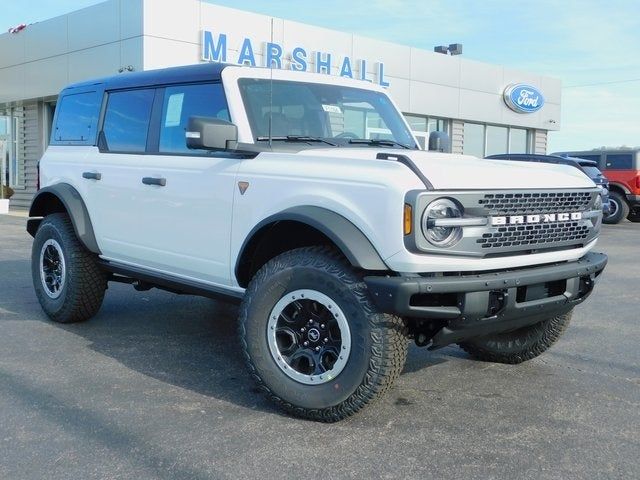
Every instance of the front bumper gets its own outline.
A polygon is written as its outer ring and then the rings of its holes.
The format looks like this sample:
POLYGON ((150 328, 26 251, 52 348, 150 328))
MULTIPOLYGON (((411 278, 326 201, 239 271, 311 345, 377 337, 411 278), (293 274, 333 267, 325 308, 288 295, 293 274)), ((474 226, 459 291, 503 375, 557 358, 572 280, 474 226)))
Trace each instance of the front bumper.
POLYGON ((377 307, 383 312, 411 318, 445 321, 445 325, 433 336, 431 348, 437 348, 460 341, 513 330, 536 323, 547 318, 565 313, 586 299, 592 291, 596 277, 604 270, 608 257, 600 253, 589 253, 577 261, 513 270, 477 274, 431 277, 391 277, 367 276, 364 280, 377 307))

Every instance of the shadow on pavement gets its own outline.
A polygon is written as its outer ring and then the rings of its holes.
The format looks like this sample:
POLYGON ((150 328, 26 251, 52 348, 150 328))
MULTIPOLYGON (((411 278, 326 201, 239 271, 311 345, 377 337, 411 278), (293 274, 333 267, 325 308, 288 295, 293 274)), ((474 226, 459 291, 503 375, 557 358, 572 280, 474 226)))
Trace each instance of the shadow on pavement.
MULTIPOLYGON (((92 350, 112 358, 129 369, 169 384, 244 407, 280 414, 280 410, 274 407, 261 394, 248 374, 241 353, 236 331, 238 310, 236 306, 198 297, 178 295, 156 290, 137 292, 129 286, 110 283, 101 309, 96 317, 84 323, 64 325, 51 322, 40 309, 32 287, 28 260, 0 262, 0 317, 42 321, 88 340, 92 350), (24 302, 26 288, 31 301, 24 302)), ((410 347, 404 373, 416 372, 446 362, 450 356, 465 355, 451 348, 432 353, 422 348, 410 347)))

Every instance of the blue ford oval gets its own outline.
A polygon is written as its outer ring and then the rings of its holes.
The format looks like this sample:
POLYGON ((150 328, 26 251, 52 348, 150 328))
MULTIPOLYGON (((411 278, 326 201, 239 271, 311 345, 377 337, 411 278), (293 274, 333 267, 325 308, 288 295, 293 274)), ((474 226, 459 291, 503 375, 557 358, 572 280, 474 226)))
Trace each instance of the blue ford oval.
POLYGON ((517 113, 533 113, 541 109, 545 102, 544 97, 540 91, 536 87, 525 84, 516 84, 506 87, 504 94, 504 99, 507 106, 517 113))

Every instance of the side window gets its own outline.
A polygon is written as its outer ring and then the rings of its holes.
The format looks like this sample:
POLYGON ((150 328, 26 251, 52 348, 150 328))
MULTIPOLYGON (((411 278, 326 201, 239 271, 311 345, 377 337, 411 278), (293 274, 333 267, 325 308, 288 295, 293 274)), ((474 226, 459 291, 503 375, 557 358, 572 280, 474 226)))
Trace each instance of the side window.
POLYGON ((606 169, 617 170, 633 170, 633 153, 627 153, 625 154, 607 154, 606 159, 606 169))
POLYGON ((155 94, 155 90, 151 89, 136 90, 113 92, 109 94, 104 121, 103 129, 104 137, 108 150, 114 152, 125 152, 140 153, 146 150, 150 118, 155 94))
POLYGON ((63 96, 59 105, 55 128, 53 132, 53 143, 79 143, 94 144, 95 140, 95 132, 100 106, 97 91, 67 95, 63 96))
POLYGON ((183 153, 198 154, 198 151, 188 149, 186 145, 186 131, 189 117, 193 116, 216 117, 228 121, 230 118, 222 84, 198 84, 196 85, 186 85, 167 87, 165 91, 161 122, 159 149, 160 153, 183 153))

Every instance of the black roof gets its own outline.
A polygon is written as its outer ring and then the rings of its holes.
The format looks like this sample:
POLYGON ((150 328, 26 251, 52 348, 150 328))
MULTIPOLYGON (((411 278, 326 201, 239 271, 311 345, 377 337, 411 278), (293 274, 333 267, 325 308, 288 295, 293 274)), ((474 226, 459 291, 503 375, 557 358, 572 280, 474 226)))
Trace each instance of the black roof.
POLYGON ((162 69, 128 73, 124 73, 104 78, 89 80, 69 85, 64 90, 89 87, 96 85, 102 85, 106 90, 115 89, 163 85, 177 83, 209 81, 220 81, 222 70, 233 65, 216 63, 203 63, 193 65, 174 67, 162 69))

